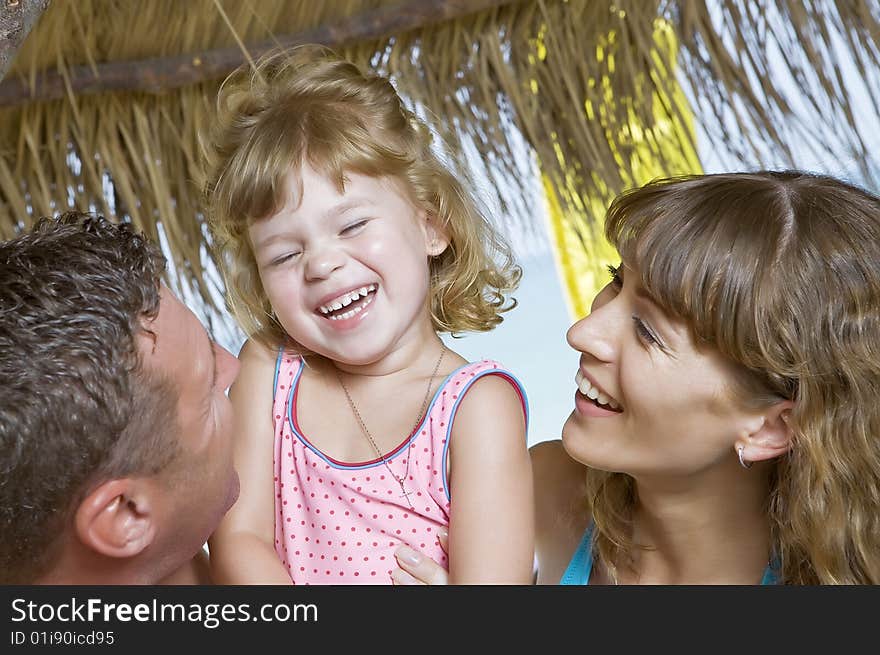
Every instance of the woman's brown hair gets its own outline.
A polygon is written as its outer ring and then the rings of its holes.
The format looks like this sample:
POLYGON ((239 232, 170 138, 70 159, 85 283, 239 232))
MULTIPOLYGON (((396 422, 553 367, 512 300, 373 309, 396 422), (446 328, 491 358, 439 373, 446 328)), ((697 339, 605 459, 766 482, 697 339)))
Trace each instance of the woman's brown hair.
MULTIPOLYGON (((688 323, 697 346, 715 348, 740 371, 733 390, 747 403, 759 407, 785 398, 794 402, 789 421, 794 433, 791 450, 775 463, 767 509, 780 581, 787 584, 880 584, 880 198, 838 179, 794 171, 706 175, 660 180, 621 195, 611 205, 606 220, 606 236, 638 274, 640 282, 659 306, 688 323)), ((634 546, 629 535, 635 487, 629 475, 588 470, 588 496, 597 530, 596 545, 600 558, 612 568, 626 564, 634 546)))

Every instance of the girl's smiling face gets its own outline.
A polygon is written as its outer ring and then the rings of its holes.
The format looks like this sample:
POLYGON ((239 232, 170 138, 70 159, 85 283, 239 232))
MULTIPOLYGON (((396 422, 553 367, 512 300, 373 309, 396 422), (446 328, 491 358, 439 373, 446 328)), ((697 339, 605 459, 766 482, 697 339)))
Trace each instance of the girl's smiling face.
POLYGON ((288 201, 276 214, 251 224, 249 234, 263 286, 280 324, 302 347, 337 361, 355 365, 373 363, 405 342, 432 332, 428 303, 429 283, 429 257, 441 253, 447 243, 421 210, 415 207, 395 181, 353 173, 348 174, 342 191, 329 179, 304 162, 298 171, 291 171, 287 179, 288 201))
POLYGON ((664 313, 640 285, 637 271, 623 264, 593 301, 590 314, 570 327, 567 336, 570 345, 582 354, 576 376, 575 408, 563 428, 563 445, 573 458, 595 468, 634 475, 693 475, 721 466, 736 465, 734 443, 743 430, 753 429, 754 415, 742 410, 732 392, 733 370, 721 355, 709 348, 697 349, 686 323, 664 313))

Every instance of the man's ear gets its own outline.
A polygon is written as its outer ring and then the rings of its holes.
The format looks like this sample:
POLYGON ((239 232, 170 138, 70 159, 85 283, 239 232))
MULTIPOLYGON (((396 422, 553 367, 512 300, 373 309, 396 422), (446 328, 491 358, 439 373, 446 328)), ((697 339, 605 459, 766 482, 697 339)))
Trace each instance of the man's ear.
POLYGON ((107 557, 124 558, 136 556, 151 544, 156 535, 156 514, 153 500, 146 485, 134 479, 118 479, 105 481, 87 495, 75 512, 75 529, 77 537, 87 547, 107 557))
POLYGON ((790 415, 793 402, 789 400, 784 400, 762 410, 742 433, 735 443, 735 448, 745 462, 755 462, 771 460, 784 454, 791 448, 793 433, 790 423, 790 415))
POLYGON ((421 217, 424 227, 426 254, 430 257, 435 257, 443 253, 449 245, 449 239, 442 227, 438 225, 437 218, 424 212, 421 217))

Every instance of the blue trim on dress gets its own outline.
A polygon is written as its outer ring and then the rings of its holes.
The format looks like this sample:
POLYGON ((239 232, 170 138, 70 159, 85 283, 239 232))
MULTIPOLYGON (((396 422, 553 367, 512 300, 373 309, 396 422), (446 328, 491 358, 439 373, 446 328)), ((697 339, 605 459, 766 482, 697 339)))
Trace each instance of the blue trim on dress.
MULTIPOLYGON (((321 451, 311 444, 305 436, 296 427, 292 417, 293 403, 293 394, 297 387, 303 368, 302 362, 298 371, 290 385, 287 404, 287 420, 292 431, 300 442, 326 463, 334 468, 342 470, 359 470, 383 466, 383 457, 369 463, 351 465, 331 459, 321 451)), ((389 456, 384 457, 384 461, 389 462, 404 453, 408 452, 409 446, 419 434, 428 419, 441 391, 452 377, 470 363, 459 367, 449 374, 438 387, 422 419, 408 439, 395 448, 395 452, 389 456)))
POLYGON ((284 353, 284 347, 283 345, 279 347, 278 354, 276 360, 274 377, 273 384, 273 405, 275 400, 277 391, 277 387, 280 370, 280 368, 284 353))
MULTIPOLYGON (((514 384, 521 396, 524 409, 526 429, 526 442, 528 438, 529 412, 527 395, 523 386, 517 378, 509 370, 498 368, 492 368, 480 372, 471 377, 469 382, 458 392, 458 397, 452 407, 446 428, 446 437, 441 460, 442 466, 442 481, 447 500, 451 501, 451 495, 447 479, 448 461, 448 451, 451 441, 451 433, 452 427, 459 403, 463 400, 466 392, 476 380, 487 375, 498 375, 507 379, 514 384)), ((469 366, 480 362, 464 365, 469 366)))

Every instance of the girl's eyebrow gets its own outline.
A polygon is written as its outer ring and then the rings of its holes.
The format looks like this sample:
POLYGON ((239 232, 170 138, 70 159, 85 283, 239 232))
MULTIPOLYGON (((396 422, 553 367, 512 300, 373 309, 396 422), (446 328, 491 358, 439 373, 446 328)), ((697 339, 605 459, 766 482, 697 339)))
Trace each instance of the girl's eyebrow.
POLYGON ((374 203, 371 199, 364 197, 353 197, 342 202, 328 209, 324 214, 324 218, 327 218, 331 216, 341 214, 347 211, 363 206, 373 205, 374 203))
POLYGON ((266 237, 260 241, 254 242, 253 247, 256 250, 264 249, 278 241, 284 240, 289 237, 285 232, 279 231, 266 237))

